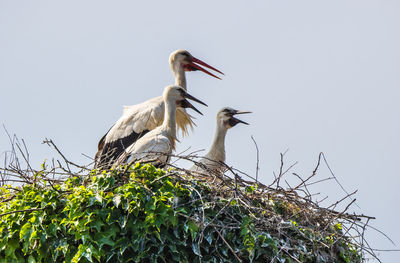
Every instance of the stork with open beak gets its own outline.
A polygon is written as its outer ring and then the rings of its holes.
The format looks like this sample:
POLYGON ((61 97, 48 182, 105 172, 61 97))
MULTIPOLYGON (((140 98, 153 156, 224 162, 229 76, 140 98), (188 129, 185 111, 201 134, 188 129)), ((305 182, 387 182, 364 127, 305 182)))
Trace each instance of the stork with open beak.
POLYGON ((122 155, 118 159, 115 165, 140 161, 143 162, 151 162, 156 166, 160 168, 163 167, 169 163, 171 153, 175 150, 176 134, 176 117, 177 107, 190 108, 202 115, 202 113, 193 106, 187 99, 195 101, 206 106, 206 104, 187 93, 181 86, 169 86, 164 89, 163 96, 164 104, 166 109, 164 113, 164 119, 162 125, 152 130, 139 139, 126 149, 122 155))
POLYGON ((248 123, 241 120, 235 117, 235 115, 252 113, 248 111, 242 111, 233 109, 228 107, 223 107, 217 114, 216 120, 217 120, 215 136, 209 152, 194 165, 190 170, 198 172, 205 173, 214 172, 220 174, 226 170, 224 165, 226 157, 225 148, 225 139, 228 129, 233 127, 239 123, 249 125, 248 123))
MULTIPOLYGON (((145 101, 145 102, 130 106, 125 106, 121 117, 100 140, 98 144, 98 150, 95 157, 95 168, 106 169, 110 168, 116 159, 123 153, 126 148, 145 134, 159 126, 163 123, 164 113, 164 101, 162 96, 145 101)), ((170 66, 175 78, 175 84, 182 87, 186 92, 187 88, 185 71, 201 71, 213 77, 220 79, 220 78, 202 67, 206 67, 219 73, 223 74, 222 72, 204 62, 199 59, 194 57, 187 50, 177 50, 171 54, 169 60, 170 66)), ((193 127, 194 123, 191 117, 184 108, 179 107, 176 116, 177 127, 181 129, 183 134, 187 134, 189 127, 193 127)))

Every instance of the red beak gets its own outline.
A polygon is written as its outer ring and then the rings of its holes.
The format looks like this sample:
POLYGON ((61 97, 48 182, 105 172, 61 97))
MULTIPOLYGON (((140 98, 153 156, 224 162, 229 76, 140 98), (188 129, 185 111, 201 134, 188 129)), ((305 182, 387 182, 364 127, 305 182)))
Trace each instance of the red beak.
POLYGON ((219 73, 224 75, 224 73, 213 67, 202 61, 201 60, 194 57, 192 57, 192 61, 188 63, 190 64, 189 65, 195 69, 202 71, 207 74, 216 78, 221 79, 221 78, 215 75, 203 68, 199 66, 200 65, 201 65, 213 70, 219 73), (196 62, 197 64, 195 64, 196 62), (198 63, 199 65, 197 65, 198 63))

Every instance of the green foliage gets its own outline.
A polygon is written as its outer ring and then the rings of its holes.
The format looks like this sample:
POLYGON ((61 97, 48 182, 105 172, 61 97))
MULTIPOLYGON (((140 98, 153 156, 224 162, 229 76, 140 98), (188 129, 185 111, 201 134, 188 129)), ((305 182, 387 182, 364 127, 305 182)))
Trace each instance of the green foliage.
MULTIPOLYGON (((341 224, 331 226, 330 236, 324 235, 308 226, 302 226, 295 221, 286 221, 283 235, 277 234, 267 222, 261 227, 255 216, 233 197, 229 199, 213 195, 209 184, 192 180, 186 180, 148 164, 143 166, 138 164, 124 172, 117 170, 96 174, 95 170, 86 181, 83 177, 72 177, 60 185, 46 185, 42 187, 31 185, 22 186, 20 191, 11 192, 9 187, 0 188, 0 193, 3 200, 9 200, 0 203, 0 263, 6 262, 239 262, 238 258, 245 262, 334 262, 360 262, 361 258, 353 245, 347 239, 343 238, 341 224), (316 241, 310 247, 309 240, 316 241)), ((290 209, 287 204, 271 201, 267 203, 279 215, 290 209)), ((257 188, 252 186, 244 189, 249 196, 257 188)))

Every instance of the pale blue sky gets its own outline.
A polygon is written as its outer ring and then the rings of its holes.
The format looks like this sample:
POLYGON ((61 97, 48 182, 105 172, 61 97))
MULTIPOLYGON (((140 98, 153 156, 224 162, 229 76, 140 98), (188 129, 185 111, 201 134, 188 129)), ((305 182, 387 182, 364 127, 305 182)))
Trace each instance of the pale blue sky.
MULTIPOLYGON (((181 139, 178 151, 191 146, 191 150, 207 149, 213 137, 216 111, 225 106, 254 111, 252 115, 242 116, 251 126, 238 125, 227 135, 227 162, 251 174, 255 173, 255 150, 250 135, 254 136, 260 149, 260 178, 266 183, 273 181, 273 172, 279 169, 279 153, 290 149, 286 156, 288 165, 299 160, 293 171, 306 176, 313 170, 320 150, 325 153, 334 172, 348 191, 359 190, 356 196, 358 206, 352 210, 378 217, 372 224, 386 233, 398 244, 400 243, 399 219, 400 109, 400 1, 369 1, 195 1, 25 1, 1 0, 0 5, 0 86, 2 91, 0 123, 26 141, 30 152, 32 163, 38 166, 45 158, 50 159, 57 155, 40 142, 46 137, 52 138, 70 159, 84 163, 89 162, 81 153, 93 156, 99 139, 120 116, 123 105, 135 104, 161 94, 164 87, 174 82, 168 63, 168 54, 177 49, 187 49, 195 56, 226 73, 221 82, 198 72, 188 73, 188 89, 191 94, 206 102, 209 108, 199 107, 205 116, 198 116, 197 127, 188 138, 181 139)), ((326 183, 313 190, 333 201, 343 197, 343 193, 334 183, 326 183)), ((383 249, 399 249, 371 230, 368 238, 372 246, 383 249)), ((4 131, 0 138, 0 154, 11 148, 4 131)), ((399 252, 381 254, 382 262, 396 262, 399 252)), ((322 167, 320 178, 329 176, 327 169, 322 167)))

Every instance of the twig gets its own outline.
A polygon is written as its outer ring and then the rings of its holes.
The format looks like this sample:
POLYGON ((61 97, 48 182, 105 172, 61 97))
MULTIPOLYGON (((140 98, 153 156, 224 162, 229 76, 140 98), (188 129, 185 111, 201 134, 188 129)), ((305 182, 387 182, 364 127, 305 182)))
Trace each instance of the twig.
POLYGON ((252 134, 251 137, 251 138, 254 143, 254 144, 256 148, 256 177, 255 182, 257 185, 258 180, 259 166, 259 149, 257 144, 252 134))
MULTIPOLYGON (((348 195, 349 195, 349 194, 339 181, 333 172, 328 163, 324 153, 322 153, 322 156, 326 165, 332 176, 344 192, 348 195)), ((358 205, 359 204, 355 203, 356 206, 361 209, 358 205)))
POLYGON ((223 241, 227 246, 231 252, 239 262, 243 262, 242 261, 235 252, 229 244, 222 235, 219 230, 214 227, 215 230, 223 241))
POLYGON ((86 167, 79 165, 76 164, 68 160, 62 153, 51 139, 50 140, 46 138, 42 143, 49 145, 47 146, 52 146, 58 153, 63 159, 66 164, 69 171, 71 171, 69 164, 70 164, 78 168, 85 170, 91 170, 86 167))

